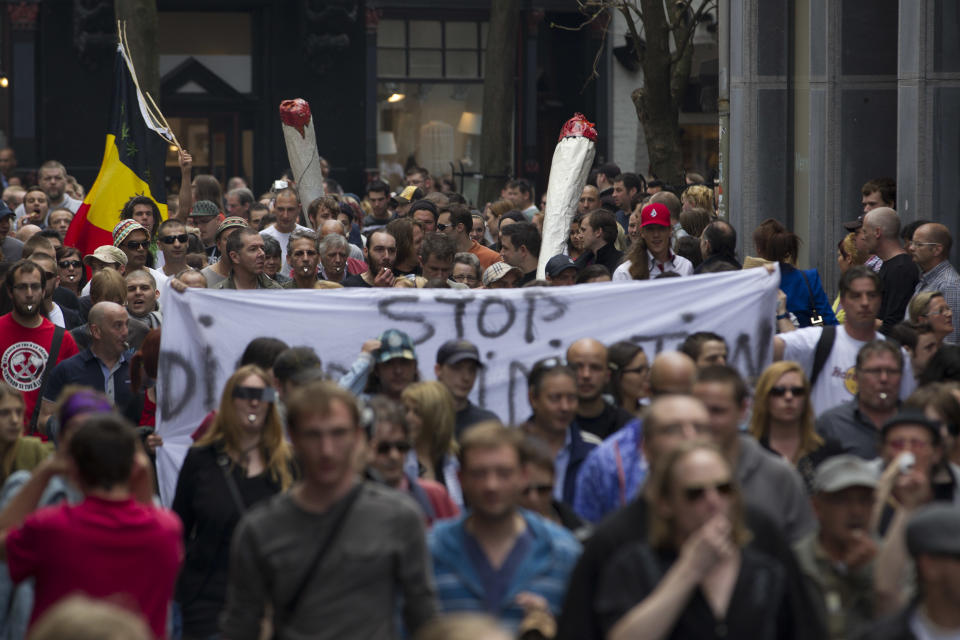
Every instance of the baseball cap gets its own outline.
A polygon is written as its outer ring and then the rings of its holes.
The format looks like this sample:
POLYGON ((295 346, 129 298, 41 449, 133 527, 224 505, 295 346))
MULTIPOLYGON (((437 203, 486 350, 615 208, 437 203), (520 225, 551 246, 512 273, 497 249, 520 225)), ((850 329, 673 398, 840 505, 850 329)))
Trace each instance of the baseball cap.
POLYGON ((132 219, 126 219, 120 221, 115 227, 113 231, 113 245, 119 247, 130 234, 135 231, 142 231, 146 233, 148 240, 150 235, 147 229, 132 219))
POLYGON ((199 217, 210 217, 219 215, 220 213, 219 207, 213 202, 208 200, 200 200, 194 204, 188 216, 199 217))
POLYGON ((862 458, 852 455, 844 454, 831 457, 822 462, 817 468, 814 476, 813 485, 814 491, 818 493, 834 493, 850 487, 864 487, 875 488, 878 482, 877 473, 875 467, 862 458))
POLYGON ((665 204, 657 202, 658 203, 650 203, 643 207, 641 211, 641 227, 652 225, 658 225, 670 228, 670 214, 669 210, 665 204))
POLYGON ((87 255, 83 258, 83 262, 86 266, 90 266, 93 259, 95 259, 105 263, 127 265, 127 257, 125 253, 117 247, 110 245, 101 245, 95 249, 93 253, 87 255))
POLYGON ((881 435, 885 439, 889 431, 893 428, 900 425, 913 425, 922 427, 927 429, 932 433, 934 445, 940 442, 941 430, 939 423, 929 419, 922 411, 915 409, 907 408, 902 410, 884 423, 881 430, 881 435))
POLYGON ((423 192, 419 187, 413 186, 407 186, 397 195, 390 199, 390 205, 394 207, 406 205, 423 198, 423 192))
POLYGON ((559 254, 549 259, 546 265, 545 270, 546 276, 555 277, 564 271, 571 268, 576 269, 576 265, 572 259, 567 255, 563 254, 559 254))
POLYGON ((917 510, 908 522, 906 529, 906 541, 908 550, 913 557, 921 554, 944 555, 960 555, 960 508, 950 503, 940 502, 930 504, 917 510))
POLYGON ((394 329, 388 329, 382 333, 379 337, 382 347, 375 353, 375 360, 382 363, 394 359, 401 358, 415 361, 417 360, 412 339, 404 332, 394 329))
POLYGON ((856 219, 851 221, 847 221, 843 223, 844 228, 849 231, 852 232, 856 231, 862 227, 864 215, 862 214, 856 219))
POLYGON ((466 340, 460 340, 454 339, 446 342, 438 349, 436 360, 437 364, 446 365, 450 365, 467 360, 475 361, 480 366, 484 366, 480 359, 478 348, 472 343, 466 340))
POLYGON ((248 227, 247 221, 242 218, 237 216, 232 216, 224 219, 220 224, 217 230, 215 238, 219 238, 224 231, 230 228, 248 227))
POLYGON ((10 209, 8 205, 0 199, 0 221, 7 217, 16 215, 14 211, 10 209))
POLYGON ((482 282, 484 286, 488 286, 504 277, 508 273, 512 270, 516 270, 522 277, 522 273, 519 268, 510 265, 504 261, 500 261, 493 264, 484 271, 482 278, 482 282))

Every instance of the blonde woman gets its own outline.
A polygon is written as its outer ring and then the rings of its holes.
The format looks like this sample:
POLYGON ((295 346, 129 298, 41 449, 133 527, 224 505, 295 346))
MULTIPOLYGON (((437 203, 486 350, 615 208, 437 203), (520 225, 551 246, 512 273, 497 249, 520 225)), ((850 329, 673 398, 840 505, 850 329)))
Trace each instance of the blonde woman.
POLYGON ((238 369, 228 380, 224 388, 218 412, 210 428, 188 452, 180 472, 172 508, 183 521, 186 553, 184 566, 177 584, 176 597, 184 638, 207 638, 218 634, 218 618, 225 602, 230 540, 234 529, 243 514, 254 505, 290 488, 294 479, 292 455, 275 404, 275 394, 269 374, 252 364, 238 369))
POLYGON ((780 361, 772 364, 763 372, 757 381, 749 429, 751 434, 767 449, 783 457, 798 469, 809 488, 812 484, 815 467, 826 457, 843 453, 841 445, 833 440, 827 441, 816 432, 814 426, 815 415, 810 398, 810 384, 801 366, 794 361, 780 361))
POLYGON ((925 291, 915 295, 909 303, 908 310, 910 321, 916 324, 925 324, 931 327, 937 340, 938 349, 943 343, 945 338, 953 332, 953 326, 952 321, 953 311, 940 291, 925 291))
POLYGON ((453 397, 444 385, 436 380, 411 384, 402 391, 401 399, 406 409, 406 417, 414 447, 407 462, 408 469, 414 472, 414 476, 436 481, 444 485, 451 498, 458 507, 463 508, 463 498, 457 474, 459 469, 456 456, 458 450, 455 438, 455 407, 453 397))

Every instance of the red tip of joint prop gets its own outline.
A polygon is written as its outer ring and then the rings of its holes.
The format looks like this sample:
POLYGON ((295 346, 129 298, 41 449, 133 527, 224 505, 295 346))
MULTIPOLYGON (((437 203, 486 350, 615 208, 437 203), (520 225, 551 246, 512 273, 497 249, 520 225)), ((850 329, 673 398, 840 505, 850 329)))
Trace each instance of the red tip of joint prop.
POLYGON ((589 122, 581 113, 575 113, 573 117, 566 122, 562 128, 558 141, 568 137, 585 137, 596 142, 598 135, 594 123, 589 122))
POLYGON ((280 103, 279 109, 279 113, 282 123, 294 128, 305 138, 305 128, 312 118, 309 103, 302 99, 298 98, 297 99, 285 100, 280 103))

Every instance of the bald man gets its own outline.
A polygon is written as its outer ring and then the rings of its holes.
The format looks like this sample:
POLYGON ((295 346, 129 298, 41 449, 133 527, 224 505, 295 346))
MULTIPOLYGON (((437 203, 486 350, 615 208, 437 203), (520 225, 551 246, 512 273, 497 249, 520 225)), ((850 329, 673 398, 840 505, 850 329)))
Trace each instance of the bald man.
POLYGON ((877 330, 887 335, 894 325, 903 320, 907 307, 919 280, 919 270, 913 259, 900 245, 900 219, 896 212, 888 207, 877 207, 866 213, 856 238, 857 249, 864 255, 876 254, 884 262, 879 272, 882 288, 882 301, 877 317, 877 330))
POLYGON ((599 191, 596 186, 590 185, 589 184, 584 186, 578 204, 578 214, 585 214, 599 207, 600 201, 599 191))
POLYGON ((577 373, 578 409, 576 419, 581 430, 587 431, 603 439, 617 431, 635 417, 630 412, 606 401, 603 394, 608 385, 610 378, 607 350, 603 343, 591 338, 584 338, 571 344, 567 351, 566 358, 569 365, 577 373))
MULTIPOLYGON (((336 233, 343 236, 349 240, 347 233, 343 224, 337 220, 333 219, 328 219, 321 224, 318 230, 318 235, 321 240, 327 235, 331 233, 336 233)), ((350 242, 348 247, 349 253, 349 258, 356 260, 363 261, 364 259, 362 250, 350 242)))
POLYGON ((701 403, 688 397, 694 382, 697 369, 692 359, 681 352, 661 352, 651 365, 651 390, 654 398, 644 418, 629 421, 587 456, 578 474, 573 507, 579 515, 592 522, 597 522, 610 512, 622 506, 636 494, 648 474, 647 456, 658 454, 661 449, 656 447, 651 455, 645 424, 655 407, 661 406, 673 416, 661 424, 671 424, 677 421, 686 422, 687 410, 694 405, 702 407, 701 403), (678 404, 660 400, 675 397, 686 398, 678 404), (658 384, 654 388, 654 377, 658 384), (673 410, 682 405, 682 409, 673 410))
POLYGON ((910 252, 921 273, 914 294, 926 291, 940 291, 953 313, 953 333, 946 337, 945 342, 953 344, 960 344, 960 276, 949 260, 952 243, 952 237, 946 226, 938 223, 927 223, 917 228, 910 246, 910 252))
POLYGON ((124 307, 114 302, 103 301, 93 305, 88 315, 88 321, 91 338, 90 346, 76 355, 61 362, 52 369, 43 391, 39 425, 43 429, 63 388, 68 385, 79 385, 92 388, 104 393, 119 412, 136 424, 139 420, 142 407, 142 394, 135 394, 131 391, 129 364, 132 352, 127 343, 128 333, 128 313, 124 307))

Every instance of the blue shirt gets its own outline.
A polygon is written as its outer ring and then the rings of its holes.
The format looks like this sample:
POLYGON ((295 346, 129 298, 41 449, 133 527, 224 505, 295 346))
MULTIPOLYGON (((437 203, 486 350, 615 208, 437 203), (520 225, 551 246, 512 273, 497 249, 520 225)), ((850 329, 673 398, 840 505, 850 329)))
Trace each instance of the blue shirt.
POLYGON ((629 422, 622 428, 604 440, 602 444, 588 454, 578 473, 573 507, 577 514, 593 523, 599 522, 605 515, 623 506, 637 495, 648 474, 648 464, 642 453, 642 420, 637 419, 629 422))
MULTIPOLYGON (((131 388, 129 360, 133 351, 129 350, 121 355, 117 364, 109 370, 89 347, 75 355, 59 363, 52 369, 43 393, 43 399, 52 402, 57 400, 63 388, 68 385, 78 385, 88 387, 107 394, 113 405, 122 413, 126 413, 127 409, 133 407, 136 398, 131 388), (112 395, 107 391, 112 389, 112 395)), ((134 418, 131 414, 125 416, 136 422, 139 418, 139 411, 133 409, 131 413, 138 413, 134 418)))

